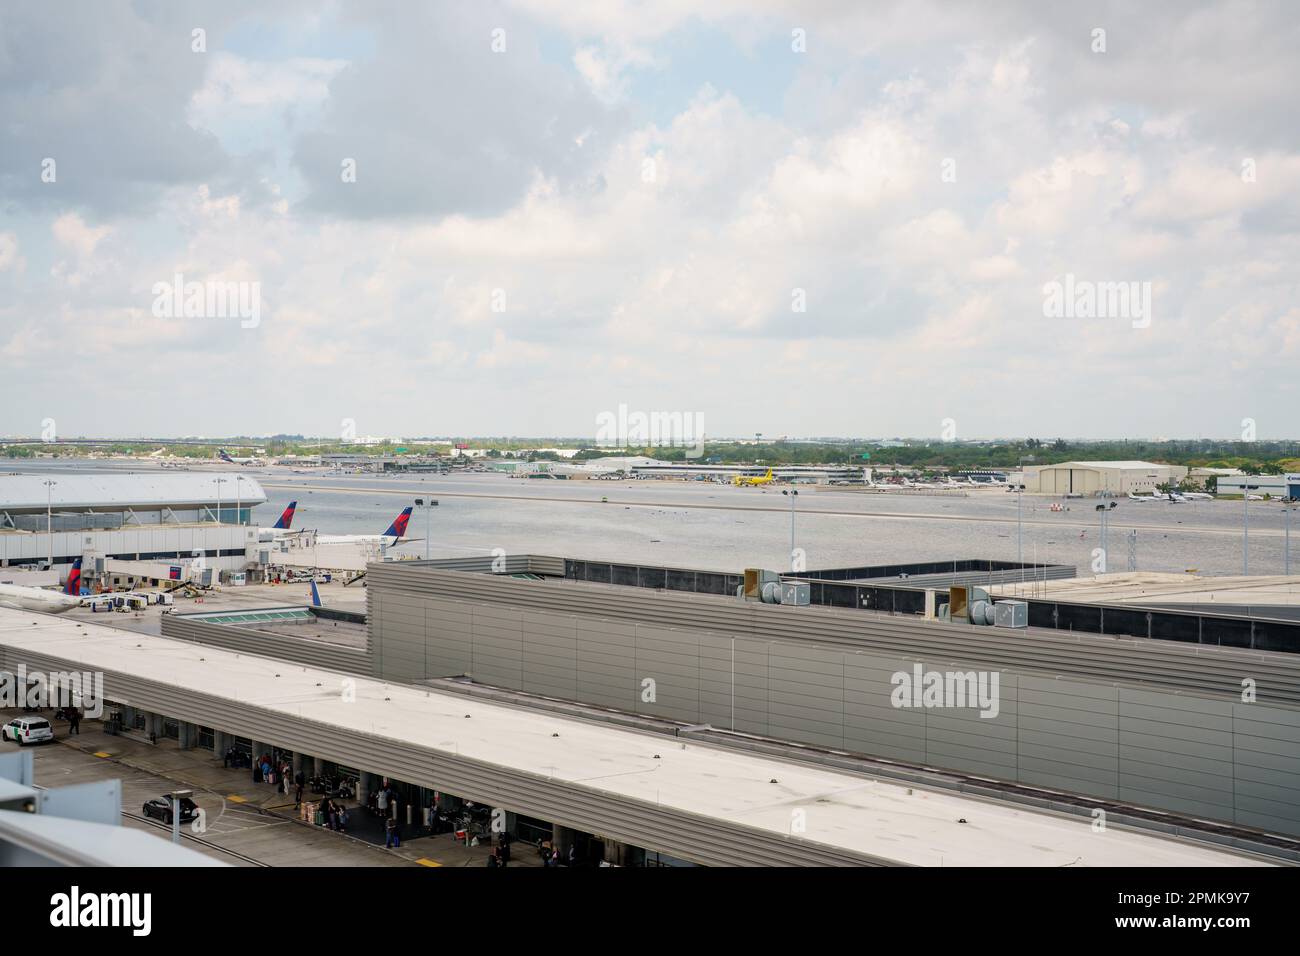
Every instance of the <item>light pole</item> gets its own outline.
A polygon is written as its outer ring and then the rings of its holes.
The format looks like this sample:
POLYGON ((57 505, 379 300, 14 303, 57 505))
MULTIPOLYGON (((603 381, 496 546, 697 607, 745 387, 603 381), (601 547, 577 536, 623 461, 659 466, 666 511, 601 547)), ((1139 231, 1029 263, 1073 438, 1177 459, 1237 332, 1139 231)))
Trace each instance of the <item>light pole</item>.
POLYGON ((783 495, 789 496, 791 505, 790 518, 790 525, 791 541, 790 548, 792 567, 794 571, 793 565, 795 548, 795 509, 798 493, 797 489, 790 489, 781 491, 783 495))
POLYGON ((228 479, 222 478, 217 478, 213 480, 216 487, 216 523, 220 525, 221 498, 220 485, 227 482, 228 479))
POLYGON ((47 488, 47 534, 49 550, 49 563, 51 568, 53 568, 53 550, 52 527, 52 487, 56 485, 57 481, 48 479, 43 482, 47 488))
POLYGON ((1023 584, 1023 536, 1022 513, 1022 494, 1025 487, 1024 482, 1024 463, 1035 461, 1035 456, 1023 456, 1019 457, 1020 476, 1017 486, 1017 562, 1021 565, 1022 579, 1023 584))
POLYGON ((242 479, 242 475, 236 475, 235 481, 236 503, 236 511, 237 525, 242 526, 242 513, 240 483, 242 479))
POLYGON ((1095 510, 1101 514, 1100 543, 1103 562, 1103 573, 1108 570, 1108 516, 1110 511, 1117 507, 1117 502, 1111 501, 1108 506, 1104 504, 1095 505, 1095 510))
POLYGON ((1243 481, 1243 529, 1244 533, 1243 544, 1243 576, 1249 576, 1249 568, 1248 509, 1250 494, 1250 490, 1260 488, 1258 484, 1253 485, 1243 481))
POLYGON ((175 790, 170 795, 171 805, 172 843, 180 844, 181 805, 181 801, 192 796, 193 790, 175 790))
POLYGON ((1284 574, 1289 575, 1290 571, 1289 554, 1290 549, 1289 544, 1290 514, 1296 507, 1295 502, 1300 499, 1289 498, 1284 501, 1283 507, 1285 518, 1284 555, 1284 574))
POLYGON ((417 498, 415 501, 415 506, 424 508, 426 515, 426 560, 431 559, 431 516, 433 507, 439 506, 437 499, 429 499, 426 505, 424 498, 417 498))

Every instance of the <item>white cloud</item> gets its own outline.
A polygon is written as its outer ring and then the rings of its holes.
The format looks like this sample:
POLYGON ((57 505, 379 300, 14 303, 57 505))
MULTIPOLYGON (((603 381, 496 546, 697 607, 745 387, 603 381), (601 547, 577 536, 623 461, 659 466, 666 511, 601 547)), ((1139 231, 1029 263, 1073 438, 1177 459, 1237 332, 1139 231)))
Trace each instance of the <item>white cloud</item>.
POLYGON ((0 233, 0 272, 12 271, 19 272, 25 268, 25 261, 19 254, 19 243, 16 234, 12 232, 0 233))
POLYGON ((101 241, 113 232, 112 227, 108 226, 90 227, 77 213, 67 213, 56 219, 52 225, 52 233, 58 241, 82 257, 88 257, 92 255, 101 241))
MULTIPOLYGON (((281 118, 331 158, 314 188, 336 187, 335 147, 381 132, 383 160, 362 156, 357 196, 383 199, 363 214, 338 195, 309 211, 284 199, 283 168, 252 167, 254 193, 209 176, 156 188, 137 213, 101 218, 74 204, 58 212, 52 231, 0 233, 0 271, 15 293, 0 315, 0 345, 15 375, 38 375, 55 344, 42 330, 75 320, 78 344, 58 351, 69 375, 92 381, 145 346, 155 360, 141 393, 239 394, 206 429, 332 432, 339 415, 376 420, 379 432, 519 431, 527 421, 552 434, 589 430, 595 411, 620 401, 703 411, 713 432, 921 433, 960 407, 963 435, 1006 433, 1047 420, 1058 434, 1196 431, 1197 410, 1234 394, 1245 370, 1265 397, 1293 373, 1300 328, 1294 297, 1300 266, 1300 143, 1253 148, 1257 180, 1242 182, 1240 138, 1224 142, 1232 100, 1191 77, 1152 78, 1156 67, 1123 59, 1127 23, 1112 33, 1117 55, 1101 63, 1073 53, 1067 27, 1003 13, 934 15, 887 3, 873 18, 846 6, 817 8, 807 17, 811 48, 779 96, 743 69, 669 100, 642 100, 645 76, 673 71, 677 34, 711 26, 743 39, 747 57, 787 43, 791 9, 774 3, 752 16, 736 3, 699 17, 688 4, 550 6, 515 4, 575 37, 559 68, 548 64, 544 96, 521 106, 528 71, 460 49, 456 68, 487 83, 499 67, 510 107, 429 134, 439 115, 432 107, 354 127, 356 117, 420 92, 416 39, 391 37, 378 75, 339 59, 250 60, 220 51, 186 102, 186 117, 230 143, 263 134, 284 154, 294 140, 281 118), (259 328, 153 320, 148 289, 180 272, 193 279, 234 278, 261 283, 264 315, 259 328), (1151 281, 1156 321, 1143 333, 1122 322, 1051 322, 1042 316, 1042 283, 1066 273, 1097 281, 1151 281), (1129 383, 1163 377, 1196 390, 1168 420, 1134 397, 1129 383), (1067 98, 1057 74, 1084 75, 1130 96, 1067 98), (1007 400, 1034 390, 1090 398, 1053 407, 1007 400), (526 137, 513 136, 518 111, 531 112, 526 137), (310 140, 317 121, 330 127, 329 140, 310 140), (955 159, 956 179, 941 178, 943 159, 955 159), (796 288, 806 297, 806 312, 791 308, 796 288), (610 113, 588 108, 593 93, 610 113)), ((456 35, 478 36, 471 17, 456 35)), ((528 34, 513 24, 511 46, 528 34)))

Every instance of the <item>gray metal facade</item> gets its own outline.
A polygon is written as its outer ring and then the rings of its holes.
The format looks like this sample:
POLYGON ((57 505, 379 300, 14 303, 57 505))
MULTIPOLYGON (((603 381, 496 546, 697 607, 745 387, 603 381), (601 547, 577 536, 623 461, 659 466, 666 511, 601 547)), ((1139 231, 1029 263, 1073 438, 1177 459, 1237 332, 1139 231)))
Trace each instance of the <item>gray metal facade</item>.
POLYGON ((259 630, 255 628, 218 624, 188 618, 183 615, 168 614, 161 617, 161 634, 165 637, 218 647, 233 651, 280 659, 351 674, 370 675, 372 668, 369 650, 318 640, 313 640, 259 630))
POLYGON ((465 674, 482 683, 623 710, 1132 803, 1279 833, 1300 835, 1300 709, 1294 707, 1300 670, 1283 656, 1037 633, 1005 633, 817 608, 791 608, 588 584, 522 581, 420 568, 370 568, 370 623, 376 675, 395 680, 415 680, 465 674), (1000 714, 991 719, 970 708, 894 708, 891 677, 919 662, 925 670, 999 670, 1000 714), (1241 703, 1241 677, 1257 680, 1261 703, 1241 703))

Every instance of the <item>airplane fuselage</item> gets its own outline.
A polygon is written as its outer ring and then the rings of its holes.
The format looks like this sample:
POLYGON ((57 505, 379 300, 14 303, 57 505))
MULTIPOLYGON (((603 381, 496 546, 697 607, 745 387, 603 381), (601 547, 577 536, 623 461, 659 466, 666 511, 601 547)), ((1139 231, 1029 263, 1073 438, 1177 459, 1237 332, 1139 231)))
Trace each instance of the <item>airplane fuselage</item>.
POLYGON ((80 598, 41 588, 7 584, 0 584, 0 606, 16 609, 56 614, 63 613, 81 604, 80 598))

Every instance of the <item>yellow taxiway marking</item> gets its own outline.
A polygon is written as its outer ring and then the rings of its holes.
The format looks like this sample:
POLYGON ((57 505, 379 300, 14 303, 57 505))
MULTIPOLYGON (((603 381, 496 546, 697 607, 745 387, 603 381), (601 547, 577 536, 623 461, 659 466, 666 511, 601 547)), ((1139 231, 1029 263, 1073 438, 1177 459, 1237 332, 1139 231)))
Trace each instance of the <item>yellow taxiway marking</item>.
POLYGON ((226 799, 229 801, 237 803, 243 803, 247 802, 245 798, 241 796, 235 795, 229 795, 226 799))
POLYGON ((420 858, 415 862, 427 867, 441 867, 442 864, 426 858, 420 858))
POLYGON ((112 756, 111 754, 107 752, 100 751, 93 754, 93 755, 100 758, 108 758, 112 756))

